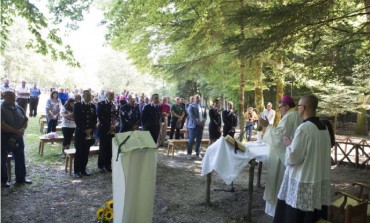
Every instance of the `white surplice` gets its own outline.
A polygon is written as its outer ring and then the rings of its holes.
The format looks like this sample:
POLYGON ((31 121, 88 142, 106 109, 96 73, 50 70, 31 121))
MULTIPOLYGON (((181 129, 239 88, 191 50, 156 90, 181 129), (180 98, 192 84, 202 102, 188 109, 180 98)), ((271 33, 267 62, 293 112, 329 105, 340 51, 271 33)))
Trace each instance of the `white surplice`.
POLYGON ((263 198, 266 202, 265 212, 270 216, 274 216, 276 206, 277 202, 277 196, 283 179, 285 168, 284 164, 285 160, 286 145, 283 142, 283 137, 285 136, 294 138, 294 133, 298 126, 302 123, 302 119, 299 115, 295 108, 291 108, 283 117, 279 123, 277 127, 268 126, 262 141, 270 145, 270 149, 267 164, 267 176, 265 190, 263 198))

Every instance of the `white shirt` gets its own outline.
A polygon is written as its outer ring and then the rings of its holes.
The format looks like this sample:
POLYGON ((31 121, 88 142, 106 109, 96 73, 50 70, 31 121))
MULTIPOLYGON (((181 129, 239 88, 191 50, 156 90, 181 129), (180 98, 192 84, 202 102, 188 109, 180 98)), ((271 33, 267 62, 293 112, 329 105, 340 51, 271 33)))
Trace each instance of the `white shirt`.
POLYGON ((262 112, 261 117, 265 119, 267 118, 268 121, 270 125, 273 125, 276 113, 273 109, 267 110, 269 109, 266 109, 262 112))
POLYGON ((25 85, 24 89, 22 86, 23 85, 19 86, 16 89, 16 94, 17 98, 23 98, 28 99, 30 95, 30 91, 28 87, 25 85))
MULTIPOLYGON (((61 127, 72 128, 76 128, 76 126, 75 121, 71 120, 69 120, 65 118, 62 115, 63 119, 62 117, 61 127)), ((64 106, 62 106, 61 111, 60 113, 63 114, 68 114, 73 113, 68 111, 67 111, 64 106)))

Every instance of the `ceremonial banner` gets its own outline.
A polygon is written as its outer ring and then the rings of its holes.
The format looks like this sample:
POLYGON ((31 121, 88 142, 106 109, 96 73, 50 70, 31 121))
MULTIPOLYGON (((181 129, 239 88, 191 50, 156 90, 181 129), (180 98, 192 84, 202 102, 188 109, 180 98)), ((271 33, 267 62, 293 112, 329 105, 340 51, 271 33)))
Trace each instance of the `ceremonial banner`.
POLYGON ((112 148, 113 192, 114 223, 132 223, 136 222, 145 223, 152 223, 154 201, 156 178, 157 154, 157 147, 148 131, 134 131, 132 132, 128 132, 115 134, 115 138, 113 138, 112 148))

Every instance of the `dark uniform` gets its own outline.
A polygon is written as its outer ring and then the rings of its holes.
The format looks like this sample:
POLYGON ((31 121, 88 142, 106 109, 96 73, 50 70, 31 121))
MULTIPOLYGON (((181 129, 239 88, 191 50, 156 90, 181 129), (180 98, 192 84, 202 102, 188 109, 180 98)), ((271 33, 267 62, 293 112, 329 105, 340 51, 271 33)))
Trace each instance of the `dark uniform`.
POLYGON ((74 110, 73 112, 76 125, 75 136, 75 144, 76 152, 74 164, 74 170, 75 174, 77 173, 81 174, 86 175, 86 168, 88 161, 88 157, 91 144, 89 141, 85 132, 86 129, 94 129, 97 123, 96 109, 94 105, 90 103, 81 102, 77 102, 74 106, 74 110))
POLYGON ((97 115, 99 122, 99 137, 100 141, 99 148, 98 167, 100 170, 104 170, 104 168, 109 171, 111 171, 112 145, 112 139, 114 136, 115 131, 110 133, 110 126, 118 124, 118 110, 116 104, 107 100, 103 100, 97 104, 98 109, 97 110, 97 115))
POLYGON ((216 108, 211 108, 209 111, 210 122, 209 125, 209 138, 214 141, 215 141, 220 138, 221 134, 221 123, 222 125, 221 119, 221 115, 216 108))
POLYGON ((142 112, 142 116, 143 130, 145 131, 149 131, 155 143, 157 143, 158 135, 159 137, 160 128, 160 124, 162 115, 162 111, 160 106, 152 103, 145 105, 142 112))
POLYGON ((234 137, 235 133, 235 131, 231 129, 234 127, 234 129, 236 128, 237 124, 237 116, 234 111, 228 110, 224 110, 222 113, 222 117, 224 125, 223 130, 223 136, 229 135, 232 137, 234 137))
POLYGON ((132 106, 128 103, 120 107, 120 132, 124 132, 131 131, 138 129, 139 124, 140 126, 141 120, 139 106, 138 104, 135 104, 132 106))

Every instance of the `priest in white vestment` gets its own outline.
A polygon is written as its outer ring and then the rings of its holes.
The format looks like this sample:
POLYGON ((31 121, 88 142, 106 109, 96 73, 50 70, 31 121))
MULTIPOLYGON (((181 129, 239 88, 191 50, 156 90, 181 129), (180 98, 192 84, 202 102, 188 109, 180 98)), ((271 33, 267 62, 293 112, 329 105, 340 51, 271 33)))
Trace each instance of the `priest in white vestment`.
POLYGON ((284 96, 279 103, 279 110, 282 116, 282 118, 277 127, 273 127, 273 126, 269 124, 268 120, 264 119, 261 117, 259 122, 263 127, 267 127, 266 131, 263 138, 264 142, 270 145, 270 149, 267 164, 267 177, 264 195, 263 197, 266 202, 265 212, 269 215, 273 217, 274 215, 277 202, 277 197, 284 174, 285 168, 284 164, 285 158, 286 146, 283 142, 283 137, 285 136, 293 138, 296 128, 302 123, 302 119, 296 109, 295 104, 293 100, 290 96, 284 96))
POLYGON ((297 128, 293 139, 285 136, 284 141, 287 146, 285 165, 286 163, 286 168, 283 180, 278 196, 278 201, 274 219, 274 223, 280 223, 284 222, 295 223, 313 223, 319 220, 320 218, 327 219, 327 213, 331 198, 330 187, 331 147, 334 143, 333 137, 331 138, 328 127, 316 117, 316 111, 318 103, 317 97, 312 95, 306 95, 301 98, 298 105, 298 112, 305 121, 297 128))

